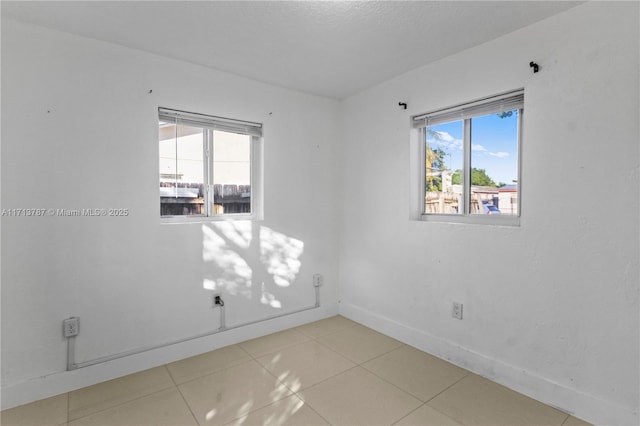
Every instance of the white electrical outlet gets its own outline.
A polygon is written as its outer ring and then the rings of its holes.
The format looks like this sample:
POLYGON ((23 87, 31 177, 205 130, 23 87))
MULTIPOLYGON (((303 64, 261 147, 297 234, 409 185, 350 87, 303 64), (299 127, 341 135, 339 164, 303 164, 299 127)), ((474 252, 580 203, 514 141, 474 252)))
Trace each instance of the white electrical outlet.
POLYGON ((318 287, 322 285, 323 283, 323 276, 320 274, 317 273, 313 275, 313 285, 316 287, 318 287))
POLYGON ((66 338, 77 336, 79 333, 79 317, 71 317, 70 318, 63 320, 63 336, 66 338))
POLYGON ((463 304, 458 302, 453 302, 452 315, 452 317, 461 320, 463 319, 463 304))

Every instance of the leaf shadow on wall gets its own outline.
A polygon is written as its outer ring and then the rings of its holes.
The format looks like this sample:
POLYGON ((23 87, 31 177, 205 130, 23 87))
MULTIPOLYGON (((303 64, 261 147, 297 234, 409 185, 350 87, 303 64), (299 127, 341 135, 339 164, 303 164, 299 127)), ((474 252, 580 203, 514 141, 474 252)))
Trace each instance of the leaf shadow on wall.
POLYGON ((304 249, 303 242, 267 227, 248 221, 228 221, 202 225, 203 247, 202 253, 205 271, 202 288, 234 296, 242 296, 251 302, 277 309, 283 308, 282 291, 294 285, 302 264, 301 259, 304 249))

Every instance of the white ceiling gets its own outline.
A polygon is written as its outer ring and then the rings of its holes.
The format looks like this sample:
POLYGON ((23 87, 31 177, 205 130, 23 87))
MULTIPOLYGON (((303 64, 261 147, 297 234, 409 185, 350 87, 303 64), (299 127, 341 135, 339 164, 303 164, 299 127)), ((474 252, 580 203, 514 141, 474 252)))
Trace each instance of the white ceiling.
POLYGON ((143 50, 229 72, 279 86, 328 97, 342 99, 410 70, 485 42, 568 9, 580 3, 562 1, 183 1, 1 1, 1 16, 143 50))

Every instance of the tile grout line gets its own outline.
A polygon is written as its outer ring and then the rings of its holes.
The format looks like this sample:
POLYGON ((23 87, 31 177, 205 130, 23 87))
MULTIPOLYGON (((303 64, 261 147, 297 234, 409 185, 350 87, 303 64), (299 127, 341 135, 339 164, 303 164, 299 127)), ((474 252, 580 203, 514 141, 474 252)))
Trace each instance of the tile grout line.
MULTIPOLYGON (((405 389, 404 389, 397 385, 387 380, 386 378, 382 377, 375 372, 369 369, 362 365, 360 365, 364 370, 373 375, 377 378, 390 385, 407 394, 420 401, 422 405, 426 405, 431 399, 435 398, 435 396, 424 402, 420 397, 405 389)), ((458 382, 457 381, 449 386, 439 393, 436 396, 443 392, 451 386, 458 382)))
MULTIPOLYGON (((176 387, 183 400, 187 406, 195 421, 199 426, 200 424, 192 410, 191 406, 180 389, 180 386, 207 377, 214 375, 226 370, 237 367, 243 364, 254 362, 263 370, 268 374, 275 379, 276 383, 285 387, 291 394, 278 399, 263 407, 256 408, 255 410, 251 410, 244 414, 228 420, 225 425, 229 424, 236 420, 249 415, 253 412, 272 405, 285 399, 290 396, 297 395, 287 386, 283 383, 261 364, 257 360, 252 354, 238 344, 228 346, 238 346, 242 351, 246 353, 249 359, 240 363, 228 366, 219 370, 193 378, 184 382, 179 385, 176 382, 176 387)), ((214 350, 209 352, 216 351, 214 350)))
POLYGON ((376 331, 360 324, 356 322, 356 324, 369 330, 380 334, 383 336, 396 341, 400 343, 400 345, 388 351, 375 356, 369 359, 359 362, 350 358, 346 355, 341 353, 334 349, 330 347, 326 344, 318 340, 318 338, 346 331, 347 328, 352 327, 351 325, 347 326, 342 330, 338 330, 334 332, 321 335, 322 336, 312 337, 311 339, 344 358, 354 363, 359 366, 367 362, 371 361, 389 353, 399 349, 405 346, 409 346, 404 343, 376 331))
MULTIPOLYGON (((318 340, 318 338, 346 331, 351 326, 347 326, 341 330, 337 330, 333 332, 324 334, 314 337, 310 336, 312 340, 336 354, 354 363, 354 366, 327 378, 304 389, 311 389, 329 380, 345 373, 359 367, 377 378, 419 401, 420 405, 394 421, 391 425, 395 424, 427 404, 427 402, 423 401, 418 397, 381 377, 365 367, 364 364, 401 349, 408 346, 405 343, 398 341, 400 344, 396 347, 364 361, 358 362, 337 351, 318 340)), ((330 422, 314 409, 312 405, 304 400, 297 392, 295 392, 296 396, 300 398, 304 403, 326 421, 330 424, 330 422)), ((356 323, 357 324, 372 331, 377 332, 377 331, 356 323)), ((397 340, 378 332, 380 334, 386 337, 397 341, 397 340)))
MULTIPOLYGON (((191 378, 178 384, 176 381, 176 386, 182 386, 207 377, 220 373, 229 369, 237 367, 246 364, 250 363, 251 361, 255 361, 255 359, 249 359, 232 365, 210 372, 191 378)), ((257 364, 262 366, 259 363, 257 364)))
MULTIPOLYGON (((457 380, 453 383, 442 390, 432 397, 425 401, 425 404, 427 404, 433 400, 459 383, 463 380, 470 376, 470 375, 475 373, 472 373, 467 370, 464 371, 468 371, 464 376, 457 380)), ((432 407, 432 408, 436 409, 433 407, 432 407)))
POLYGON ((315 413, 329 425, 332 425, 332 423, 327 419, 319 412, 308 402, 299 397, 296 392, 295 396, 301 400, 305 406, 312 410, 315 413))
POLYGON ((433 400, 459 383, 463 380, 470 376, 472 374, 476 374, 466 370, 464 370, 469 372, 464 376, 449 386, 442 390, 442 391, 435 395, 427 401, 425 403, 428 407, 449 418, 462 425, 467 425, 463 421, 452 417, 448 414, 443 412, 436 407, 430 405, 429 402, 433 401, 433 400))
POLYGON ((67 397, 66 399, 67 404, 66 417, 66 421, 64 424, 68 426, 68 425, 70 421, 70 392, 66 392, 67 397))
POLYGON ((299 391, 300 392, 301 392, 305 390, 308 390, 317 386, 327 381, 337 377, 348 372, 357 368, 361 366, 357 365, 354 365, 354 366, 335 374, 309 386, 305 388, 301 388, 300 390, 295 392, 297 396, 299 391))
MULTIPOLYGON (((360 365, 357 361, 353 360, 344 354, 332 348, 325 343, 324 343, 314 338, 311 339, 316 343, 320 345, 324 348, 340 356, 340 357, 345 359, 353 363, 357 366, 360 365)), ((317 337, 321 337, 337 333, 330 333, 322 336, 317 337)), ((344 330, 339 330, 342 331, 344 330)))
POLYGON ((287 344, 272 351, 264 353, 265 354, 255 355, 255 356, 243 347, 240 345, 243 343, 248 342, 246 341, 235 344, 240 347, 243 351, 247 353, 247 355, 257 362, 257 358, 269 355, 278 351, 288 348, 293 347, 298 345, 313 340, 309 336, 299 331, 295 330, 296 326, 292 328, 284 330, 282 330, 279 332, 273 333, 253 339, 251 339, 248 341, 264 338, 270 336, 271 334, 275 334, 279 333, 283 331, 293 330, 302 335, 306 339, 299 342, 287 344))
MULTIPOLYGON (((336 377, 360 366, 361 365, 344 355, 329 347, 325 344, 317 340, 317 338, 309 335, 301 331, 295 330, 307 338, 308 339, 294 344, 284 346, 274 351, 258 356, 260 357, 267 356, 281 350, 290 348, 310 342, 314 342, 318 344, 337 355, 354 364, 352 367, 328 377, 317 383, 304 389, 294 390, 276 376, 258 361, 258 359, 239 344, 237 345, 245 352, 263 369, 270 375, 275 378, 276 382, 283 386, 291 392, 289 396, 279 399, 264 407, 259 408, 237 418, 232 420, 232 421, 250 414, 250 413, 272 405, 286 398, 293 396, 299 399, 303 404, 309 408, 328 424, 331 425, 331 422, 319 413, 309 402, 302 398, 299 392, 305 389, 309 389, 318 385, 332 378, 336 377)), ((344 331, 344 329, 328 333, 316 337, 320 337, 344 331)), ((349 325, 344 328, 350 327, 349 325)))
MULTIPOLYGON (((394 422, 394 424, 426 405, 430 408, 458 423, 461 423, 457 420, 452 418, 448 415, 441 412, 428 404, 432 400, 458 383, 472 373, 465 369, 461 369, 467 372, 465 375, 439 392, 437 394, 425 401, 407 390, 402 388, 395 384, 380 376, 373 371, 367 368, 364 364, 368 363, 405 347, 412 347, 401 342, 402 345, 359 364, 357 364, 365 370, 386 383, 415 398, 421 402, 419 406, 394 422)), ((434 356, 424 351, 420 351, 432 356, 434 356)))
MULTIPOLYGON (((370 370, 363 365, 367 363, 397 350, 401 349, 404 346, 413 347, 402 342, 401 341, 402 345, 389 351, 363 362, 358 365, 382 380, 389 384, 421 401, 422 401, 418 396, 414 395, 410 392, 388 381, 374 372, 375 371, 370 370)), ((431 401, 454 386, 458 383, 466 378, 470 375, 475 373, 463 368, 458 367, 467 372, 465 375, 455 382, 450 385, 434 396, 426 401, 419 407, 412 411, 412 412, 417 410, 424 405, 426 405, 430 408, 447 417, 457 422, 459 421, 452 418, 429 404, 431 401)), ((559 426, 563 426, 566 422, 571 416, 571 415, 555 407, 551 407, 561 412, 567 416, 559 426)), ((393 339, 393 338, 368 327, 362 324, 356 323, 366 328, 390 338, 393 339)), ((436 356, 417 348, 414 348, 432 356, 436 356)), ((544 405, 549 405, 536 400, 534 400, 541 403, 544 405)), ((497 383, 492 380, 488 379, 493 383, 497 383)), ((450 362, 443 359, 441 359, 446 362, 450 362)), ((442 358, 437 357, 436 358, 440 359, 442 358)), ((398 420, 399 422, 402 418, 398 420)), ((510 390, 512 389, 506 388, 510 390)), ((519 392, 513 391, 517 393, 519 392)))
POLYGON ((67 421, 67 424, 89 417, 93 416, 97 414, 105 412, 142 399, 148 397, 152 396, 165 391, 169 390, 176 386, 172 385, 166 387, 147 394, 141 395, 128 400, 106 408, 101 409, 86 415, 67 421))
MULTIPOLYGON (((312 340, 323 347, 354 364, 352 367, 330 376, 306 388, 300 389, 299 391, 295 391, 295 395, 299 398, 310 408, 326 421, 331 424, 328 420, 323 417, 319 412, 315 410, 311 404, 303 399, 299 394, 301 391, 313 388, 327 381, 346 373, 359 367, 368 372, 371 372, 363 366, 363 364, 399 349, 406 345, 403 343, 399 346, 372 358, 359 363, 316 339, 318 338, 345 331, 349 326, 344 328, 346 329, 338 330, 315 337, 311 337, 312 340)), ((406 391, 374 374, 378 378, 404 392, 414 397, 415 396, 406 391)), ((416 410, 426 403, 422 402, 419 398, 415 398, 422 403, 416 410)), ((406 416, 402 417, 395 422, 400 420, 406 416)))
MULTIPOLYGON (((101 409, 86 415, 70 420, 70 396, 71 392, 68 392, 67 403, 68 410, 67 411, 67 425, 71 423, 97 414, 102 413, 107 411, 121 406, 159 393, 170 389, 173 387, 177 387, 174 380, 165 364, 160 366, 152 368, 158 368, 163 367, 167 372, 173 384, 171 385, 143 395, 138 396, 133 398, 109 407, 101 409)), ((118 380, 118 379, 130 376, 137 373, 132 373, 113 380, 118 380)), ((101 382, 95 385, 87 386, 89 387, 98 385, 104 383, 109 382, 107 381, 101 382)), ((79 391, 85 388, 82 388, 77 390, 79 391)))
MULTIPOLYGON (((236 344, 235 344, 248 355, 250 359, 246 361, 236 364, 228 366, 224 368, 202 375, 200 375, 184 382, 182 382, 179 386, 174 380, 175 386, 181 397, 187 406, 196 424, 201 425, 197 418, 191 406, 186 399, 180 388, 180 386, 199 380, 206 377, 212 376, 221 372, 241 365, 246 363, 247 364, 253 361, 270 374, 267 370, 263 368, 261 364, 256 360, 243 348, 236 344)), ((246 414, 238 417, 233 418, 226 422, 225 425, 245 416, 256 410, 252 410, 246 414)), ((212 351, 208 351, 211 352, 217 350, 216 348, 212 351)), ((278 400, 273 402, 274 403, 280 400, 278 400)), ((276 381, 279 382, 277 379, 276 377, 276 381)))
MULTIPOLYGON (((273 405, 289 397, 294 396, 302 401, 294 390, 293 390, 283 382, 270 371, 260 363, 254 355, 248 352, 245 348, 240 345, 241 342, 236 345, 249 356, 250 360, 248 362, 252 361, 256 363, 260 368, 276 380, 276 384, 280 385, 287 389, 291 393, 287 395, 275 400, 265 406, 261 407, 251 410, 244 414, 229 420, 225 425, 229 424, 238 419, 248 416, 252 413, 259 410, 273 405)), ((292 347, 306 342, 309 340, 305 341, 283 347, 284 348, 292 347)), ((259 356, 261 357, 268 355, 276 351, 259 356)), ((301 401, 305 404, 307 402, 301 401)), ((223 369, 218 371, 223 371, 223 369)), ((269 336, 267 335, 262 337, 269 336)))
MULTIPOLYGON (((72 420, 70 419, 71 409, 70 405, 71 392, 64 392, 53 396, 53 397, 65 395, 66 393, 66 420, 63 424, 67 424, 74 421, 97 414, 142 398, 153 395, 170 388, 171 386, 168 387, 157 390, 157 391, 142 395, 107 408, 99 410, 72 420)), ((307 334, 300 330, 295 330, 302 326, 297 326, 281 331, 294 330, 307 338, 307 340, 298 343, 303 343, 307 341, 318 341, 312 336, 307 334)), ((211 373, 205 374, 181 383, 180 385, 191 382, 192 381, 224 370, 241 364, 244 362, 239 362, 241 363, 229 366, 211 373)), ((263 368, 262 364, 259 363, 256 358, 240 345, 243 342, 239 342, 228 346, 238 346, 250 359, 255 361, 263 368)), ((173 383, 172 387, 176 387, 179 391, 178 385, 179 386, 168 367, 169 364, 163 364, 157 367, 164 367, 173 383)), ((272 376, 281 383, 275 376, 265 369, 272 376)), ((296 346, 296 344, 286 345, 286 347, 296 346)), ((179 362, 189 358, 189 357, 182 359, 174 362, 179 362)), ((350 324, 345 326, 344 328, 354 326, 350 324)), ((202 353, 207 353, 215 351, 216 349, 202 353)), ((351 360, 338 353, 338 354, 352 362, 351 360)), ((132 373, 121 377, 125 377, 136 373, 132 373)), ((323 334, 326 335, 334 333, 334 332, 323 334)), ((97 385, 105 382, 101 382, 94 384, 97 385)), ((257 338, 265 337, 269 335, 265 335, 257 338)), ((355 325, 361 325, 359 324, 354 321, 355 325)), ((335 332, 343 331, 341 330, 336 330, 335 332)), ((261 356, 269 355, 268 354, 260 355, 261 356)), ((332 349, 327 347, 328 349, 334 351, 332 349)), ((296 393, 292 389, 291 392, 296 393)), ((289 388, 282 383, 285 387, 289 388)), ((31 403, 37 402, 36 400, 31 403)), ((316 342, 320 344, 322 342, 316 342)), ((1 411, 7 411, 6 409, 1 411)), ((316 322, 314 321, 310 323, 316 322)), ((80 388, 79 390, 84 388, 80 388)))
POLYGON ((362 365, 364 364, 372 361, 388 354, 397 350, 399 350, 408 345, 404 344, 405 343, 399 342, 402 343, 398 346, 390 350, 373 357, 362 362, 358 365, 362 365))
MULTIPOLYGON (((376 331, 354 321, 355 325, 347 325, 341 329, 314 337, 310 336, 310 339, 325 348, 354 364, 354 366, 330 376, 306 388, 293 392, 299 396, 298 392, 303 390, 312 388, 340 375, 359 367, 363 368, 366 371, 371 371, 362 365, 364 364, 394 351, 398 350, 407 345, 401 342, 399 346, 388 351, 361 362, 354 360, 332 348, 317 339, 326 336, 343 332, 357 324, 372 331, 376 331)), ((381 378, 379 378, 408 394, 415 397, 415 396, 404 390, 381 378)), ((377 377, 380 376, 373 374, 377 377)), ((418 397, 417 399, 422 402, 418 397)), ((383 336, 391 338, 385 335, 383 336)))
POLYGON ((562 422, 559 426, 564 426, 567 421, 568 421, 571 416, 570 414, 566 413, 564 413, 568 415, 567 416, 562 422))
MULTIPOLYGON (((384 382, 417 399, 422 404, 390 424, 395 424, 426 405, 428 407, 456 422, 460 421, 430 405, 432 401, 475 373, 462 369, 466 374, 424 402, 419 397, 387 380, 365 366, 368 363, 406 347, 413 347, 400 341, 398 346, 361 362, 355 361, 327 345, 318 339, 340 333, 346 332, 354 326, 349 323, 339 329, 316 336, 311 336, 294 327, 290 329, 304 336, 305 340, 285 345, 273 351, 255 356, 242 346, 240 342, 229 346, 236 346, 247 356, 246 360, 225 367, 219 370, 198 376, 178 385, 176 379, 169 368, 169 364, 163 364, 162 366, 168 375, 172 384, 152 392, 133 398, 110 407, 70 420, 71 400, 71 392, 66 392, 66 422, 61 424, 68 425, 73 422, 102 413, 159 393, 173 389, 177 390, 192 416, 196 424, 200 424, 187 400, 181 391, 179 386, 253 361, 272 377, 278 385, 282 386, 291 393, 275 400, 263 407, 256 408, 239 417, 229 420, 230 422, 246 416, 260 409, 271 406, 292 396, 299 399, 322 419, 330 424, 328 420, 323 416, 308 402, 301 397, 301 393, 325 382, 359 367, 384 382), (308 387, 295 391, 258 361, 258 359, 284 350, 290 349, 310 342, 314 342, 329 351, 354 364, 345 370, 334 374, 308 387)), ((556 408, 566 416, 557 426, 563 426, 571 418, 570 414, 556 408)), ((375 332, 374 330, 354 322, 354 324, 375 332)), ((245 358, 237 356, 234 360, 245 358)), ((221 348, 202 353, 213 352, 221 348)), ((396 340, 381 333, 385 337, 396 340)), ((429 353, 415 348, 429 355, 429 353)), ((496 383, 488 378, 489 382, 496 383)), ((506 388, 516 393, 516 391, 506 388)), ((256 339, 268 336, 266 335, 256 339)))
POLYGON ((395 425, 402 420, 418 410, 426 405, 427 404, 423 402, 421 405, 412 410, 408 413, 402 417, 398 419, 393 423, 392 422, 392 426, 395 425))
POLYGON ((164 364, 163 366, 173 383, 173 386, 178 393, 188 409, 195 423, 195 424, 199 425, 200 424, 198 420, 195 415, 191 406, 186 399, 184 395, 180 389, 177 382, 168 366, 170 364, 164 364))
POLYGON ((181 398, 185 404, 188 409, 194 420, 195 424, 200 425, 200 423, 197 418, 191 406, 186 399, 184 395, 177 384, 175 387, 181 398))
POLYGON ((168 367, 169 364, 164 364, 163 366, 166 371, 168 374, 174 385, 175 386, 179 385, 178 384, 176 380, 173 376, 170 369, 168 367))

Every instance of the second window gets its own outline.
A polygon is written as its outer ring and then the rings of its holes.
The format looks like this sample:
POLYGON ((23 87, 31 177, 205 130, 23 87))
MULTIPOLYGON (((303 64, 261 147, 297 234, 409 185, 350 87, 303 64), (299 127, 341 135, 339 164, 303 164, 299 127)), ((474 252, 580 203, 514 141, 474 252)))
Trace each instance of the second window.
POLYGON ((520 90, 413 117, 414 127, 419 128, 424 162, 423 183, 424 204, 423 215, 500 215, 519 216, 520 160, 520 140, 524 102, 524 92, 520 90))

